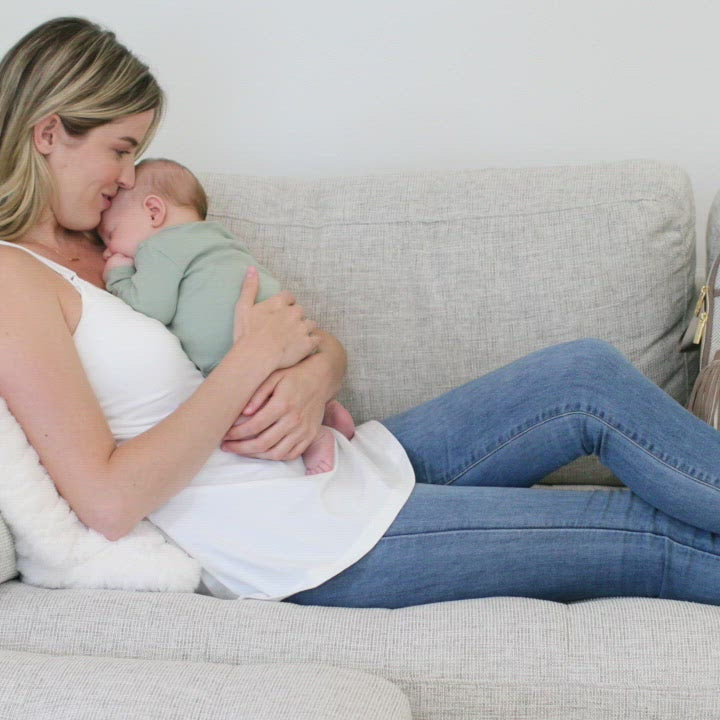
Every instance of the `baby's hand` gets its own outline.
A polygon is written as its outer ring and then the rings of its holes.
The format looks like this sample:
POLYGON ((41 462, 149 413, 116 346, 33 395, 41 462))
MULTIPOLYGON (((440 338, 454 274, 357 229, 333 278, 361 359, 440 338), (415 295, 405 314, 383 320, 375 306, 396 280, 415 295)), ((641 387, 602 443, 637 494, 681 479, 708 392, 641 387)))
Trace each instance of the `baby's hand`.
POLYGON ((134 262, 133 258, 117 253, 113 253, 107 249, 106 249, 102 256, 107 259, 103 271, 103 278, 104 282, 107 282, 109 272, 113 269, 119 267, 130 267, 134 265, 134 262))

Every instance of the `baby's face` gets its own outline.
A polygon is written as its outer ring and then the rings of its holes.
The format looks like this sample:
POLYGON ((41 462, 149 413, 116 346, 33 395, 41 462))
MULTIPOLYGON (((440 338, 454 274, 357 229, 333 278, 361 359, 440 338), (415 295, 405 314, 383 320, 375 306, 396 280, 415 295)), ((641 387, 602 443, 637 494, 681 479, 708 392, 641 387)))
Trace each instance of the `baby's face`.
POLYGON ((111 207, 103 212, 98 231, 106 246, 114 253, 120 253, 129 257, 134 257, 140 244, 154 233, 149 212, 143 206, 142 197, 132 191, 120 189, 112 201, 111 207))

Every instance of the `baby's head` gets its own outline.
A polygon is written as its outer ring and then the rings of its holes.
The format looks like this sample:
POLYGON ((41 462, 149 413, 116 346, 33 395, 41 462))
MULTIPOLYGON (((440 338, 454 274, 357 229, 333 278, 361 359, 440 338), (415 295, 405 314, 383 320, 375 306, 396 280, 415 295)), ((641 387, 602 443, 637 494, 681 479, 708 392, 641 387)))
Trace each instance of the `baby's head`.
POLYGON ((135 186, 130 190, 120 189, 113 200, 110 208, 103 213, 98 231, 105 244, 112 252, 134 257, 140 244, 166 227, 205 220, 207 213, 207 197, 197 178, 186 168, 177 162, 165 159, 145 159, 136 166, 135 186))

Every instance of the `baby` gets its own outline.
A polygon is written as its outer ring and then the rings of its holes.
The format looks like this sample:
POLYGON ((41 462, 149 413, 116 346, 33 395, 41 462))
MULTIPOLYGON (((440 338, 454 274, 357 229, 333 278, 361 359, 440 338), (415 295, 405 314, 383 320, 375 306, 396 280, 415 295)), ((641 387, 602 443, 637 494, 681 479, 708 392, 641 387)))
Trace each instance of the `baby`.
MULTIPOLYGON (((120 190, 103 216, 98 231, 106 246, 103 278, 109 291, 139 311, 161 321, 178 337, 191 360, 207 376, 232 346, 234 310, 247 269, 252 265, 257 266, 260 280, 259 302, 280 292, 280 284, 255 261, 245 246, 219 224, 206 221, 207 199, 201 184, 188 169, 176 162, 164 159, 146 159, 137 165, 135 186, 129 190, 120 190)), ((351 415, 339 402, 332 400, 326 405, 322 428, 303 455, 307 475, 330 471, 334 465, 335 439, 329 427, 333 427, 351 439, 355 429, 351 415)))

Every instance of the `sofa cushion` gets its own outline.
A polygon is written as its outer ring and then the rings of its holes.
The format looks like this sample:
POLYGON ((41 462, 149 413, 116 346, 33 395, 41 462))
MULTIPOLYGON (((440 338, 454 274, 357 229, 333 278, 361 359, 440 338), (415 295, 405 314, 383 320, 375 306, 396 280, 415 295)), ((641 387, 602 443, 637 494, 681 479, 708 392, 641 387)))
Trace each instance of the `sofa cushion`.
POLYGON ((643 372, 683 403, 694 375, 693 358, 678 354, 676 344, 694 294, 695 224, 690 180, 682 170, 646 160, 582 166, 399 174, 385 176, 304 180, 206 174, 202 177, 211 200, 211 216, 244 239, 259 260, 296 293, 318 325, 336 335, 348 349, 349 372, 340 397, 359 421, 392 415, 539 348, 580 337, 600 337, 619 347, 643 372))
POLYGON ((320 665, 287 663, 235 666, 222 664, 65 656, 50 656, 18 652, 0 651, 0 716, 8 718, 31 718, 35 720, 76 720, 80 718, 176 720, 180 718, 199 720, 256 720, 263 718, 294 720, 367 720, 411 720, 408 701, 399 688, 379 677, 356 671, 320 665))
POLYGON ((716 717, 720 674, 720 607, 676 601, 638 598, 614 598, 566 604, 522 598, 492 598, 433 604, 393 610, 308 607, 273 602, 222 600, 196 595, 38 589, 12 581, 0 586, 0 605, 4 616, 0 647, 56 654, 85 654, 246 664, 293 661, 341 666, 381 675, 400 687, 409 698, 414 717, 451 719, 486 718, 582 720, 661 720, 716 717))

